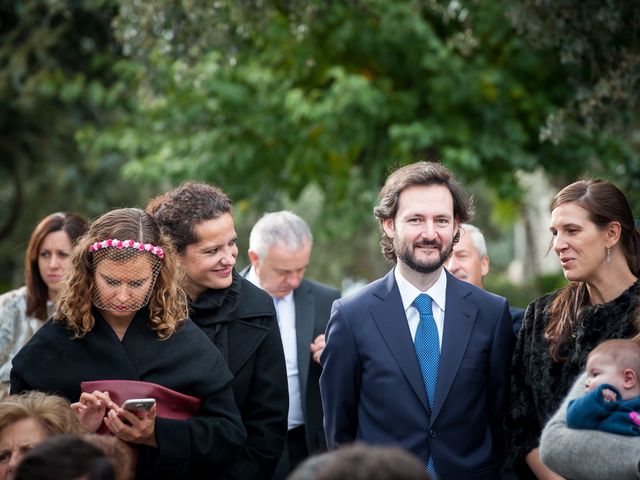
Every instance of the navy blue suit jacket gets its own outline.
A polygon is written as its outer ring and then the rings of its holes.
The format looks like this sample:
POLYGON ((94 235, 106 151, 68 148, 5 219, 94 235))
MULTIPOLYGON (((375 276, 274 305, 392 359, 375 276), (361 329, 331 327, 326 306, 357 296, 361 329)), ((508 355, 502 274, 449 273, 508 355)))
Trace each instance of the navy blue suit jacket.
POLYGON ((398 288, 392 271, 350 296, 335 301, 327 331, 326 347, 321 358, 323 369, 320 382, 325 419, 325 430, 329 448, 354 441, 401 446, 425 461, 432 454, 439 477, 443 479, 499 479, 505 457, 502 424, 507 405, 513 337, 511 318, 506 300, 455 278, 447 272, 447 282, 444 327, 434 410, 430 411, 420 370, 398 288))

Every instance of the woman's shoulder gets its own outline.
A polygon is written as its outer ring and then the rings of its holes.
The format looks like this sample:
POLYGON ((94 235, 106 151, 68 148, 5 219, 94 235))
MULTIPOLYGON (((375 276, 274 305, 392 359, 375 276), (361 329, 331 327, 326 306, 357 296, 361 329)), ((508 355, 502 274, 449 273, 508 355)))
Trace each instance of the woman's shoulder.
POLYGON ((536 310, 546 308, 552 300, 556 297, 563 291, 565 287, 546 293, 534 300, 530 305, 531 306, 533 305, 536 310))
POLYGON ((14 367, 24 366, 30 368, 39 368, 39 365, 46 364, 49 358, 57 358, 66 351, 73 340, 73 333, 69 330, 64 322, 55 322, 50 318, 34 334, 14 358, 13 363, 14 367))
POLYGON ((547 312, 547 308, 556 296, 563 290, 561 289, 544 294, 533 301, 526 308, 522 321, 521 331, 524 338, 534 339, 543 338, 541 333, 546 327, 549 320, 549 316, 547 312))
POLYGON ((242 276, 240 282, 240 293, 237 314, 237 318, 245 320, 258 319, 262 319, 270 321, 276 321, 276 313, 274 304, 271 296, 242 276))
POLYGON ((74 335, 73 331, 69 329, 65 321, 57 321, 51 318, 43 323, 42 327, 35 332, 32 339, 35 342, 46 344, 52 340, 59 342, 74 341, 74 335))
POLYGON ((530 303, 527 307, 525 311, 525 319, 529 319, 529 323, 531 323, 531 319, 542 319, 546 318, 546 310, 549 305, 556 296, 560 293, 562 289, 560 289, 545 294, 539 297, 530 303))
POLYGON ((11 290, 4 293, 0 295, 0 309, 4 310, 9 309, 20 309, 24 310, 26 307, 27 294, 27 290, 26 285, 17 289, 11 290))
POLYGON ((191 356, 195 353, 202 355, 208 355, 211 350, 212 342, 199 326, 190 318, 185 318, 178 326, 172 335, 166 340, 159 342, 159 344, 170 344, 172 349, 177 349, 176 352, 184 352, 187 356, 191 356))

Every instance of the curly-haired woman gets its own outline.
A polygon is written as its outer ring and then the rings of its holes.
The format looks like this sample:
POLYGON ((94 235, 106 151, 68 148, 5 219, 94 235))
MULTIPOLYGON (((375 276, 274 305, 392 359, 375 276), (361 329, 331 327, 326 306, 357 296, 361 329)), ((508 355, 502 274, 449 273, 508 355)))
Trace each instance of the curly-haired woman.
POLYGON ((226 467, 244 440, 244 431, 231 389, 232 377, 221 355, 197 326, 187 319, 186 296, 176 284, 176 267, 171 245, 151 216, 138 208, 112 210, 96 220, 74 250, 68 283, 60 294, 59 305, 53 319, 40 329, 14 359, 11 380, 12 392, 35 390, 57 393, 69 399, 86 429, 91 433, 104 426, 117 437, 136 446, 138 451, 137 478, 213 478, 226 467), (148 413, 139 416, 122 408, 111 399, 123 382, 106 383, 114 388, 83 392, 81 382, 106 380, 145 382, 200 399, 201 403, 195 415, 181 419, 159 415, 163 404, 152 407, 148 413))

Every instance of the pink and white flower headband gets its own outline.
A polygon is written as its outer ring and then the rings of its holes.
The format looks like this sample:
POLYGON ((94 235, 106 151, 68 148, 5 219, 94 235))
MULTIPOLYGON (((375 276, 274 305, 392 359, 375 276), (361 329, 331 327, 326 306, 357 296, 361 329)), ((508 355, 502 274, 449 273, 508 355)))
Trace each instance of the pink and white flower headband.
POLYGON ((164 252, 162 248, 153 245, 149 243, 143 243, 132 240, 127 240, 123 241, 115 239, 107 239, 100 242, 96 242, 89 247, 89 251, 92 252, 105 248, 113 247, 122 249, 123 248, 132 248, 141 251, 146 251, 155 255, 162 259, 164 258, 164 252))

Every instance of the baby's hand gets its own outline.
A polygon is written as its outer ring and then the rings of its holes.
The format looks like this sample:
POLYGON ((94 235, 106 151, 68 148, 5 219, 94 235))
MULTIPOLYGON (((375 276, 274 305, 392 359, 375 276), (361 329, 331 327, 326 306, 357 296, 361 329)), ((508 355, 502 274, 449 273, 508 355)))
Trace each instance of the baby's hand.
POLYGON ((617 397, 615 392, 609 389, 606 388, 602 390, 603 401, 607 402, 617 401, 617 397))

